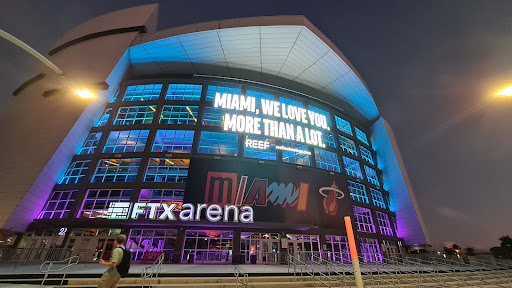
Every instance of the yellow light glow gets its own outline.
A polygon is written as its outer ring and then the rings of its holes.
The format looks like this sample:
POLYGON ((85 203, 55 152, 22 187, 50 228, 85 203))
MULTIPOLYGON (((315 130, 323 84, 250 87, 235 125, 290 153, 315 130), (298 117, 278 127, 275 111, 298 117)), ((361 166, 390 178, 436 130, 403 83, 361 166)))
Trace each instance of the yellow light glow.
POLYGON ((76 94, 83 98, 91 98, 95 97, 95 95, 89 91, 87 90, 78 90, 74 91, 75 93, 76 94))
POLYGON ((504 89, 497 93, 498 97, 499 96, 505 97, 512 96, 512 86, 510 87, 508 87, 504 89))

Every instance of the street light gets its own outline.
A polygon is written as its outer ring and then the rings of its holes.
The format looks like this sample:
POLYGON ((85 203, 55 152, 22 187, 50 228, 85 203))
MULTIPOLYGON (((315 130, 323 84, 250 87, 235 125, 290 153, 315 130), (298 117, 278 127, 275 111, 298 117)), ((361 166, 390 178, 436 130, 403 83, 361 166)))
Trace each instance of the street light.
POLYGON ((512 86, 511 86, 509 87, 508 87, 504 89, 497 93, 497 95, 503 97, 507 97, 512 96, 512 86))
POLYGON ((77 89, 76 85, 71 83, 70 79, 64 75, 61 69, 60 69, 48 59, 31 47, 19 39, 1 29, 0 30, 0 36, 5 39, 16 45, 35 57, 57 74, 61 80, 67 86, 74 91, 74 93, 83 98, 92 98, 96 96, 90 91, 86 89, 77 89))

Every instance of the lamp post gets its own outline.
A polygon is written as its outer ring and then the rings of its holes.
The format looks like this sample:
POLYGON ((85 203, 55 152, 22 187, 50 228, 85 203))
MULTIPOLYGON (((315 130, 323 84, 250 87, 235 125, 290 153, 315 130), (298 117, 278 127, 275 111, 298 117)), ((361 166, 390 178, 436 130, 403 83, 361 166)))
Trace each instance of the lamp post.
POLYGON ((31 47, 19 39, 1 29, 0 30, 0 37, 5 39, 26 51, 44 64, 48 67, 58 75, 60 80, 64 82, 66 86, 67 86, 74 91, 74 93, 83 98, 91 98, 96 96, 93 93, 86 89, 79 88, 71 82, 69 78, 65 76, 61 69, 60 69, 48 59, 31 47))

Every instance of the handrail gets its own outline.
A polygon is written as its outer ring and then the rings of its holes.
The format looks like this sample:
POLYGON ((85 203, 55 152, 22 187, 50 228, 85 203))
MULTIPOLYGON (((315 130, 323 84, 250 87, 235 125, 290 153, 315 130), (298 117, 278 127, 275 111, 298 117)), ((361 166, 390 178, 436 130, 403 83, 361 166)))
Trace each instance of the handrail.
POLYGON ((325 274, 309 265, 293 256, 292 254, 288 254, 288 265, 293 264, 294 266, 294 277, 296 277, 296 273, 297 263, 296 265, 295 261, 298 262, 302 265, 306 267, 311 269, 311 273, 306 270, 307 269, 302 269, 302 267, 298 267, 301 271, 301 277, 303 281, 302 275, 302 271, 306 272, 308 274, 316 280, 317 280, 328 287, 332 287, 327 283, 317 277, 316 276, 314 272, 318 273, 318 274, 327 278, 330 280, 332 279, 326 275, 325 274), (294 261, 293 261, 291 260, 296 260, 294 261))
POLYGON ((323 266, 322 262, 325 263, 326 270, 329 275, 329 278, 331 278, 331 271, 335 273, 337 275, 343 277, 343 281, 341 281, 337 279, 331 279, 331 281, 339 282, 343 282, 345 286, 343 287, 347 286, 345 282, 354 282, 355 284, 355 279, 356 278, 352 279, 345 274, 345 270, 343 266, 341 266, 342 268, 342 274, 335 270, 337 269, 333 269, 334 267, 338 267, 341 265, 338 265, 313 254, 312 257, 313 261, 319 261, 314 263, 317 264, 321 266, 323 266))
POLYGON ((65 269, 65 271, 61 280, 61 282, 59 286, 62 286, 64 281, 67 274, 68 268, 73 265, 78 264, 80 257, 78 256, 73 256, 63 260, 53 261, 45 261, 40 267, 40 271, 41 273, 45 273, 45 275, 41 283, 40 287, 43 287, 44 283, 48 276, 50 272, 54 272, 61 271, 65 269), (67 262, 67 265, 61 268, 52 270, 53 269, 51 269, 54 264, 60 263, 64 263, 67 262), (46 271, 43 271, 43 267, 48 263, 48 267, 46 271))
POLYGON ((150 278, 150 283, 148 287, 152 287, 153 277, 158 278, 158 276, 161 270, 161 265, 163 262, 165 258, 165 253, 161 253, 158 257, 152 264, 151 266, 144 267, 141 273, 142 283, 142 288, 146 287, 145 286, 145 282, 147 278, 150 278), (148 273, 149 269, 151 269, 151 273, 148 273))
POLYGON ((248 284, 248 274, 244 273, 242 273, 238 267, 239 266, 235 267, 234 272, 237 281, 236 286, 237 288, 239 283, 243 285, 243 286, 247 286, 248 284), (240 274, 242 274, 243 279, 243 283, 240 279, 240 274))

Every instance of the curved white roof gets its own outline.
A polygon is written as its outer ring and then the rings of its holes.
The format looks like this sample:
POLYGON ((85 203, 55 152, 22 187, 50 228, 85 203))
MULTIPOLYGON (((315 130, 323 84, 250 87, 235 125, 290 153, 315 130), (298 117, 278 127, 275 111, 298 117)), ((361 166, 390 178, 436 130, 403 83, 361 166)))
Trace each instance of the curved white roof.
POLYGON ((272 16, 214 21, 175 28, 139 36, 131 46, 129 56, 135 74, 200 74, 222 76, 244 79, 266 83, 308 94, 331 103, 343 109, 348 116, 369 121, 377 120, 379 113, 372 96, 359 75, 339 50, 303 16, 272 16))

